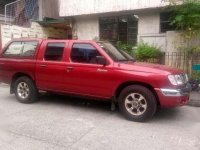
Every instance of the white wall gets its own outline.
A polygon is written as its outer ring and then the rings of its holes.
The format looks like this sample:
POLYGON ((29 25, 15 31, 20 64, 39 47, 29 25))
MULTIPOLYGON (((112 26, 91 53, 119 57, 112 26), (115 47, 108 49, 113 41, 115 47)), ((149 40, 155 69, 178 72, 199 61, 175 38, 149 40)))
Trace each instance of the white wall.
POLYGON ((142 13, 144 14, 139 14, 138 30, 138 34, 140 35, 147 34, 159 34, 160 28, 159 26, 160 22, 160 14, 158 13, 142 13))
POLYGON ((153 8, 165 6, 166 4, 168 4, 161 0, 60 0, 60 16, 64 17, 65 16, 73 16, 87 14, 94 14, 110 12, 117 12, 122 11, 135 10, 149 8, 153 8))
MULTIPOLYGON (((159 12, 154 12, 150 13, 146 13, 138 14, 139 18, 138 25, 138 42, 143 41, 146 43, 149 43, 157 46, 160 47, 163 52, 172 52, 177 51, 177 48, 184 44, 183 41, 178 33, 173 31, 169 31, 165 33, 160 33, 160 17, 159 12)), ((98 21, 99 17, 97 16, 89 16, 85 17, 84 16, 80 17, 75 17, 75 22, 73 26, 74 28, 74 32, 76 35, 78 39, 85 40, 91 40, 97 37, 99 38, 99 25, 98 21)))
POLYGON ((160 33, 160 13, 158 12, 154 12, 150 13, 145 13, 139 14, 138 31, 138 42, 143 41, 143 42, 152 44, 157 46, 160 47, 163 52, 165 52, 167 50, 166 47, 166 34, 160 33))
POLYGON ((76 33, 74 34, 77 34, 77 38, 83 40, 91 40, 99 36, 99 30, 98 17, 78 17, 76 18, 75 19, 75 26, 74 24, 75 29, 74 29, 76 33))
MULTIPOLYGON (((159 31, 160 30, 159 23, 160 19, 159 18, 159 13, 148 13, 144 14, 139 14, 138 31, 138 41, 142 41, 159 46, 160 48, 161 46, 162 51, 166 51, 166 34, 160 34, 159 31)), ((85 40, 91 40, 97 37, 98 39, 99 37, 99 24, 98 22, 99 16, 78 16, 80 17, 75 17, 73 27, 73 35, 77 36, 78 39, 85 40)))

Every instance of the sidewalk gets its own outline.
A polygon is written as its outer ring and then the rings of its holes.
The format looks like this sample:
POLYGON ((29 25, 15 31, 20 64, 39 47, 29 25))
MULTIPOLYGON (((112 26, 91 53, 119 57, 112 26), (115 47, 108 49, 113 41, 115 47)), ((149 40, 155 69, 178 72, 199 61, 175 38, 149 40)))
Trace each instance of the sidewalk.
POLYGON ((188 105, 193 106, 200 107, 200 92, 191 92, 190 96, 190 100, 188 104, 188 105))

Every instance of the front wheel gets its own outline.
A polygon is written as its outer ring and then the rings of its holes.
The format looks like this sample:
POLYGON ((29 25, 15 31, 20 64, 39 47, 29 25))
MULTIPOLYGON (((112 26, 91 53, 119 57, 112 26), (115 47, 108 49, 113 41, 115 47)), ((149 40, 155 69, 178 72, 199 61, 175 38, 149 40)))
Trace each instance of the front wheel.
POLYGON ((22 103, 32 103, 36 101, 37 101, 38 93, 38 91, 33 81, 29 78, 25 76, 21 77, 20 77, 15 81, 14 88, 15 95, 18 101, 22 103))
POLYGON ((120 94, 118 102, 119 102, 119 107, 123 115, 129 120, 138 122, 142 122, 146 121, 152 117, 155 113, 157 108, 157 104, 155 96, 149 89, 143 86, 137 85, 133 85, 125 88, 120 94))

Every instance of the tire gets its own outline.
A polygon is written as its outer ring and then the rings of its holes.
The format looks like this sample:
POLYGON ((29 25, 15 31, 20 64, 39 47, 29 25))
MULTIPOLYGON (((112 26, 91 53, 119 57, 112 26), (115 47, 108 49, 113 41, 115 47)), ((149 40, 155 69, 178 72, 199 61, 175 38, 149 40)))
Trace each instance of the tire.
POLYGON ((119 106, 119 108, 123 115, 129 120, 139 122, 144 122, 152 118, 155 113, 157 109, 157 103, 155 95, 147 88, 143 86, 139 85, 131 85, 122 90, 122 92, 121 92, 118 100, 119 106))
POLYGON ((16 97, 19 102, 27 104, 35 102, 38 100, 38 91, 36 87, 34 82, 29 78, 25 76, 21 77, 20 77, 15 81, 14 88, 14 92, 16 97))

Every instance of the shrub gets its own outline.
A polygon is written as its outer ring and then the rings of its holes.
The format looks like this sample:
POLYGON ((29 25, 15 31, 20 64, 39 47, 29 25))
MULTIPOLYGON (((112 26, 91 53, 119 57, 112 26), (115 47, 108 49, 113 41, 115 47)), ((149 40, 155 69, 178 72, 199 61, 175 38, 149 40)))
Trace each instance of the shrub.
POLYGON ((131 55, 133 55, 133 45, 124 43, 120 41, 118 41, 116 45, 117 48, 126 52, 131 55))
POLYGON ((196 79, 200 81, 200 71, 197 71, 193 70, 191 75, 190 78, 191 79, 195 79, 196 81, 196 79))
POLYGON ((161 55, 162 54, 160 48, 154 45, 150 45, 147 43, 142 42, 138 44, 137 48, 134 52, 134 56, 135 56, 137 60, 142 61, 147 61, 149 59, 158 59, 161 55))

